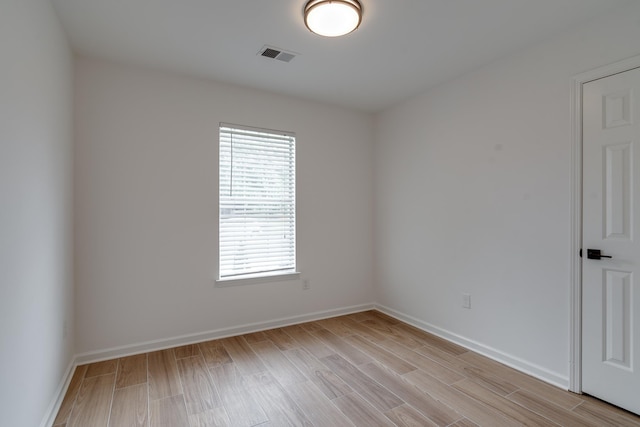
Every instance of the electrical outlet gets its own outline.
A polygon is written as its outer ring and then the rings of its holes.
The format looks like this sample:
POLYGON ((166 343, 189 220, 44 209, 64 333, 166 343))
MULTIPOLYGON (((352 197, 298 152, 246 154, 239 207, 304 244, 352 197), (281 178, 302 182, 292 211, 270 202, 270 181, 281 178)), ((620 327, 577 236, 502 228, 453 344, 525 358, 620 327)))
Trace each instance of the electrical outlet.
POLYGON ((471 309, 471 295, 469 294, 464 293, 463 296, 463 298, 462 307, 466 309, 471 309))
POLYGON ((305 279, 304 281, 303 279, 303 290, 309 290, 311 286, 310 285, 310 281, 309 279, 305 279))

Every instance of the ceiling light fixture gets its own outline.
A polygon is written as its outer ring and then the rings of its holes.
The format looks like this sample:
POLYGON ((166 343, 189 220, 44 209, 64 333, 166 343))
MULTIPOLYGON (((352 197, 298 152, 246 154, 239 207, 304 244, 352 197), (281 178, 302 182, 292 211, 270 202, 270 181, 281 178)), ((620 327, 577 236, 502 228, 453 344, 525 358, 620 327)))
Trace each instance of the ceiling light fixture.
POLYGON ((344 35, 350 33, 359 27, 362 19, 362 8, 358 0, 310 0, 306 5, 304 11, 304 18, 305 24, 309 30, 319 35, 329 37, 335 37, 344 35))

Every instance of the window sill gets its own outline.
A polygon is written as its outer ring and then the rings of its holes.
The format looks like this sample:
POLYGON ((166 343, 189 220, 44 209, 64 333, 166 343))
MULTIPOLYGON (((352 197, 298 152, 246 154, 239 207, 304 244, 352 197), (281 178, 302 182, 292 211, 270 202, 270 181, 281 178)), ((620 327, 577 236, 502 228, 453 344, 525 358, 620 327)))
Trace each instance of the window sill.
POLYGON ((218 279, 215 282, 215 286, 220 288, 247 285, 287 281, 300 279, 301 272, 292 272, 288 273, 281 273, 272 275, 250 276, 245 276, 240 278, 218 279))

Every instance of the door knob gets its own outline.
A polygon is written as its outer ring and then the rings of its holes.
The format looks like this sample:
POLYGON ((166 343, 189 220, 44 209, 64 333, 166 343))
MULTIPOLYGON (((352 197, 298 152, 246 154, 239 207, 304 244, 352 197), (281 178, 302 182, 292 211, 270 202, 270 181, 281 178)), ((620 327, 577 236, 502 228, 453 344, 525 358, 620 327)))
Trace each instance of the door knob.
POLYGON ((599 260, 602 258, 612 258, 612 256, 604 255, 600 252, 602 251, 598 249, 587 249, 587 258, 590 259, 599 260))

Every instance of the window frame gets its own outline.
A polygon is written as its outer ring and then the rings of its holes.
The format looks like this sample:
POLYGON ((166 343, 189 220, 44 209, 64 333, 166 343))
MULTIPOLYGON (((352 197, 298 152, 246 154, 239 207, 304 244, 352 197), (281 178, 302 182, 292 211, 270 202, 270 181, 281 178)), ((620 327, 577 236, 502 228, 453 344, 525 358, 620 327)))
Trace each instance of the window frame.
POLYGON ((216 287, 229 287, 239 285, 286 281, 291 280, 296 280, 300 278, 300 272, 298 271, 297 248, 297 138, 294 132, 277 130, 236 124, 220 122, 218 130, 218 215, 217 219, 218 223, 217 236, 218 249, 217 264, 217 274, 215 282, 216 287), (228 134, 234 131, 243 132, 241 131, 256 132, 268 135, 279 136, 284 136, 293 138, 293 156, 292 160, 293 166, 293 225, 294 229, 293 236, 293 268, 284 270, 242 274, 221 277, 221 264, 222 252, 221 248, 222 214, 222 206, 221 199, 223 187, 222 186, 222 150, 223 128, 227 129, 224 133, 228 134))

